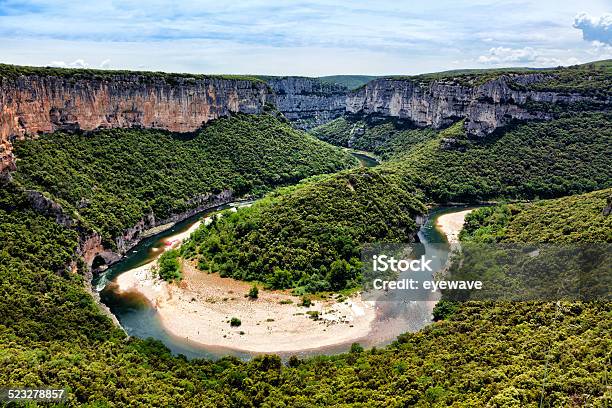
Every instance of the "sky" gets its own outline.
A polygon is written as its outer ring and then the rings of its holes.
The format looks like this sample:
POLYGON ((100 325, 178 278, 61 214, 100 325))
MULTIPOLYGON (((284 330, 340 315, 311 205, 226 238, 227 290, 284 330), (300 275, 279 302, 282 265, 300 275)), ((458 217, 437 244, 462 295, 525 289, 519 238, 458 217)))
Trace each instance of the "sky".
POLYGON ((577 64, 612 57, 612 0, 461 1, 437 0, 419 1, 383 0, 323 1, 256 0, 250 1, 174 1, 98 0, 92 1, 0 0, 0 62, 23 65, 152 70, 172 72, 321 76, 339 74, 365 74, 370 75, 413 74, 453 69, 521 66, 540 67, 577 64))

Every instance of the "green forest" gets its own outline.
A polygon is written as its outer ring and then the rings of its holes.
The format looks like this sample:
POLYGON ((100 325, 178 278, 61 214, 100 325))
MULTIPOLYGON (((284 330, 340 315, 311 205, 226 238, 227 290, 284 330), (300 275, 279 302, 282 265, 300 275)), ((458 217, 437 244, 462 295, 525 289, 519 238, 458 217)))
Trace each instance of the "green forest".
MULTIPOLYGON (((311 292, 344 289, 357 286, 360 281, 358 254, 363 244, 368 242, 405 240, 416 232, 415 215, 426 213, 425 204, 451 202, 476 203, 483 200, 551 198, 611 187, 612 174, 608 159, 612 156, 612 130, 609 125, 610 115, 606 113, 576 113, 548 122, 531 122, 518 125, 487 141, 473 141, 464 137, 462 121, 442 131, 409 129, 387 132, 389 128, 397 125, 390 122, 374 126, 369 140, 378 140, 375 135, 386 134, 380 149, 374 151, 389 159, 375 169, 352 169, 335 175, 314 179, 269 195, 251 208, 243 209, 199 230, 184 250, 184 257, 197 259, 201 269, 240 279, 261 281, 273 288, 291 288, 311 292), (465 143, 460 150, 442 148, 444 138, 455 138, 465 143)), ((328 126, 335 130, 338 123, 349 124, 348 120, 342 119, 328 126)))
POLYGON ((612 189, 549 200, 541 200, 529 203, 511 203, 479 208, 467 215, 460 237, 462 242, 461 251, 454 256, 454 261, 446 273, 450 280, 480 280, 486 289, 467 293, 447 291, 442 294, 445 299, 477 299, 496 300, 525 299, 545 301, 555 299, 594 301, 609 301, 612 282, 612 271, 610 261, 610 243, 612 239, 612 219, 609 215, 612 198, 612 189))
MULTIPOLYGON (((63 267, 73 258, 69 249, 77 244, 74 233, 57 226, 56 222, 30 210, 19 190, 2 189, 0 204, 0 237, 9 243, 0 255, 0 290, 5 302, 0 303, 0 382, 14 386, 40 386, 67 387, 69 406, 122 406, 255 407, 359 406, 363 407, 446 406, 537 407, 542 397, 546 406, 605 406, 610 397, 609 380, 612 311, 609 303, 514 303, 510 305, 472 302, 460 305, 452 315, 419 332, 401 335, 391 346, 369 350, 354 346, 349 353, 304 359, 292 358, 284 364, 278 356, 260 356, 247 363, 230 357, 215 361, 173 357, 159 341, 127 338, 99 310, 84 288, 82 278, 63 267), (59 255, 53 262, 48 259, 51 252, 59 255), (26 249, 21 242, 30 242, 26 249)), ((553 212, 557 205, 565 211, 596 215, 584 221, 598 229, 600 221, 594 209, 601 206, 603 192, 574 199, 542 201, 524 209, 525 213, 546 206, 546 212, 553 212), (592 203, 593 211, 583 209, 584 201, 592 203)), ((586 224, 573 224, 575 228, 582 229, 586 224)))
MULTIPOLYGON (((254 282, 252 288, 290 289, 299 294, 356 290, 361 280, 359 254, 367 242, 404 242, 416 239, 417 219, 435 205, 452 202, 493 204, 470 212, 460 237, 461 243, 612 243, 612 169, 612 133, 610 112, 558 111, 552 121, 516 122, 481 141, 466 137, 461 120, 445 129, 419 129, 401 121, 345 116, 311 131, 311 135, 295 130, 275 112, 257 116, 240 114, 214 121, 193 134, 175 134, 159 130, 115 129, 84 133, 57 133, 14 143, 18 169, 0 191, 0 385, 67 388, 67 406, 116 407, 148 406, 223 407, 480 407, 608 407, 612 398, 610 386, 612 303, 603 301, 458 302, 445 298, 434 310, 435 321, 419 332, 402 334, 391 345, 367 350, 355 343, 349 352, 305 358, 262 355, 245 362, 230 356, 215 361, 174 356, 160 341, 127 336, 98 305, 92 295, 83 260, 76 253, 82 233, 100 232, 107 248, 115 249, 117 236, 151 213, 160 220, 209 202, 210 196, 230 190, 234 197, 262 197, 251 206, 225 212, 197 230, 180 249, 166 252, 157 263, 159 276, 170 281, 181 280, 179 257, 195 260, 202 271, 254 282), (37 190, 60 205, 77 223, 73 229, 62 226, 50 214, 34 211, 28 190, 37 190), (356 159, 338 147, 348 145, 372 152, 385 160, 375 168, 359 167, 356 159)), ((552 77, 533 88, 577 91, 597 96, 609 93, 610 60, 593 64, 543 71, 552 77)), ((505 72, 492 70, 422 75, 422 81, 451 76, 458 82, 473 85, 505 72)), ((0 66, 0 78, 24 74, 53 73, 55 69, 0 66)), ((104 71, 61 71, 69 78, 98 78, 104 71)), ((145 79, 164 75, 151 72, 145 79)))
POLYGON ((409 178, 418 177, 418 185, 428 198, 436 202, 472 202, 504 198, 513 199, 551 198, 596 190, 610 187, 612 172, 608 163, 612 153, 612 130, 609 125, 612 115, 608 112, 568 112, 551 121, 519 123, 502 129, 485 140, 471 140, 465 134, 461 121, 443 130, 415 129, 394 120, 369 124, 367 118, 356 121, 341 118, 313 130, 314 135, 333 144, 344 146, 353 128, 363 129, 362 135, 354 139, 352 147, 372 151, 386 159, 385 167, 409 178), (454 140, 452 147, 444 146, 447 139, 454 140))
POLYGON ((200 269, 239 279, 263 281, 271 288, 296 288, 298 293, 348 289, 360 284, 361 264, 359 260, 361 244, 381 240, 401 242, 414 235, 416 229, 415 216, 424 213, 426 209, 419 197, 413 193, 415 187, 393 173, 386 172, 383 168, 361 168, 327 176, 318 176, 291 187, 278 190, 248 208, 242 208, 200 228, 182 248, 184 257, 197 259, 200 269))
POLYGON ((422 142, 436 138, 438 132, 432 129, 419 129, 408 123, 404 123, 401 119, 389 118, 374 123, 373 119, 358 117, 342 117, 312 129, 309 133, 322 140, 335 145, 371 152, 385 160, 391 159, 397 154, 408 150, 422 142))
POLYGON ((528 122, 511 127, 485 141, 465 140, 462 149, 446 149, 442 147, 444 137, 461 138, 456 125, 440 132, 439 137, 408 150, 398 161, 404 168, 402 172, 419 174, 421 187, 431 199, 437 202, 470 202, 503 198, 518 199, 553 198, 611 187, 612 170, 608 164, 612 151, 612 129, 609 125, 611 118, 610 113, 569 113, 565 116, 548 122, 528 122))
POLYGON ((206 202, 206 195, 214 195, 230 189, 236 198, 246 195, 260 195, 275 186, 291 184, 311 175, 332 172, 357 165, 356 159, 344 152, 292 128, 285 122, 271 115, 250 115, 240 114, 217 120, 193 135, 179 135, 157 130, 113 129, 81 134, 56 133, 16 143, 15 153, 19 159, 18 170, 13 176, 15 182, 26 188, 46 192, 87 228, 100 232, 109 248, 114 248, 113 239, 152 212, 158 220, 196 207, 206 202))
POLYGON ((480 208, 467 215, 460 237, 463 241, 492 242, 524 242, 579 243, 612 242, 612 217, 604 211, 610 204, 612 200, 612 189, 604 189, 580 195, 564 197, 553 200, 541 200, 530 203, 501 204, 496 206, 480 208))
POLYGON ((30 76, 34 75, 43 76, 51 76, 65 78, 73 80, 81 79, 86 80, 100 80, 129 75, 140 78, 143 82, 161 79, 167 81, 170 85, 182 81, 188 82, 195 80, 213 79, 244 80, 252 82, 262 82, 262 80, 255 76, 241 75, 208 75, 188 73, 172 73, 157 71, 142 71, 76 68, 39 67, 4 64, 0 64, 0 78, 16 78, 20 76, 30 76))

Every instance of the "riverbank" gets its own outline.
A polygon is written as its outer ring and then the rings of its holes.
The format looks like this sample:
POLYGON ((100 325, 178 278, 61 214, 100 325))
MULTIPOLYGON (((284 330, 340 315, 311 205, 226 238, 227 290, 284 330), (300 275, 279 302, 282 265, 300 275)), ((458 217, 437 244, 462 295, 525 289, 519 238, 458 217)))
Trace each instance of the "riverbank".
POLYGON ((252 284, 199 271, 191 262, 183 261, 182 266, 183 278, 180 282, 170 284, 158 278, 155 272, 156 258, 165 250, 177 247, 203 223, 210 223, 211 217, 196 222, 187 229, 164 239, 163 244, 154 248, 159 254, 150 262, 120 274, 110 284, 110 289, 121 295, 135 295, 145 299, 154 308, 165 331, 175 337, 210 348, 221 347, 256 353, 285 352, 297 352, 354 342, 368 335, 376 318, 376 308, 373 302, 362 301, 359 294, 340 302, 334 299, 317 300, 309 307, 300 306, 301 298, 286 291, 270 291, 260 288, 258 299, 250 300, 247 295, 252 284), (234 317, 241 321, 240 326, 231 326, 230 321, 234 317))
POLYGON ((356 341, 368 334, 376 317, 376 310, 373 302, 362 301, 358 295, 339 303, 334 300, 316 301, 309 307, 300 306, 301 299, 283 291, 269 291, 260 289, 258 299, 250 300, 247 295, 252 286, 248 283, 199 271, 190 262, 183 262, 183 280, 177 284, 168 284, 154 276, 153 262, 120 275, 115 281, 116 289, 119 293, 134 291, 145 297, 156 310, 165 329, 174 336, 208 347, 225 347, 257 353, 284 352, 296 352, 356 341), (242 323, 238 326, 231 326, 230 321, 234 317, 242 323))
POLYGON ((459 234, 463 228, 465 217, 474 209, 467 209, 467 210, 445 214, 439 216, 436 221, 436 226, 446 237, 449 244, 456 244, 460 241, 458 240, 459 234))
MULTIPOLYGON (((339 302, 335 299, 316 300, 310 307, 300 306, 301 298, 286 291, 268 291, 260 287, 258 299, 250 300, 247 295, 253 284, 199 271, 191 262, 183 262, 183 281, 171 284, 157 278, 154 269, 157 257, 165 250, 176 247, 203 223, 209 223, 211 218, 207 217, 160 240, 150 247, 149 257, 145 264, 137 264, 115 277, 107 289, 120 298, 146 300, 148 310, 154 310, 155 321, 148 321, 144 311, 140 323, 131 323, 133 328, 145 324, 154 331, 139 329, 144 336, 155 335, 156 326, 177 342, 206 350, 218 350, 220 356, 231 350, 252 354, 264 353, 297 354, 303 355, 320 350, 342 350, 355 341, 368 346, 385 344, 401 333, 419 330, 431 321, 431 311, 436 302, 420 302, 400 311, 393 305, 363 300, 359 295, 339 302), (240 320, 240 326, 231 326, 232 317, 240 320)), ((470 209, 456 213, 444 214, 430 221, 434 228, 454 242, 462 227, 464 219, 470 209)))

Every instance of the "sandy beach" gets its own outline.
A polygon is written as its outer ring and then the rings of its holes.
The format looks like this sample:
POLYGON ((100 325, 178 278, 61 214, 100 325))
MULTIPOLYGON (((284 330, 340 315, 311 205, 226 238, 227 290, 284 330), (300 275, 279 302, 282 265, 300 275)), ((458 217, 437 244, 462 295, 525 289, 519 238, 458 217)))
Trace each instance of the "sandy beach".
MULTIPOLYGON (((182 262, 183 279, 178 283, 168 283, 158 278, 154 270, 157 261, 153 261, 118 276, 111 285, 117 293, 135 292, 146 298, 156 310, 165 329, 172 335, 209 347, 226 347, 251 352, 296 352, 355 341, 368 335, 376 316, 374 302, 363 301, 358 294, 340 302, 334 299, 316 300, 308 307, 300 306, 301 298, 286 291, 269 291, 260 287, 258 299, 252 300, 246 296, 253 285, 249 283, 199 271, 189 262, 182 262), (229 324, 233 317, 240 319, 240 326, 234 327, 229 324)), ((160 251, 176 247, 202 224, 197 222, 184 232, 168 237, 160 251)), ((210 222, 209 217, 201 222, 210 222)))
POLYGON ((438 217, 436 222, 436 226, 440 231, 446 235, 447 239, 450 244, 457 244, 460 231, 462 230, 466 215, 474 210, 470 209, 465 211, 456 212, 448 214, 444 214, 438 217))
POLYGON ((144 296, 155 307, 166 330, 175 336, 208 346, 223 346, 251 352, 276 352, 299 351, 355 341, 369 333, 376 314, 373 303, 360 300, 359 295, 339 303, 331 299, 317 300, 309 307, 300 306, 300 298, 282 291, 269 291, 260 289, 258 299, 252 300, 245 296, 251 287, 249 283, 202 272, 189 263, 183 262, 183 280, 177 284, 169 284, 155 277, 152 269, 154 262, 121 274, 115 282, 119 292, 136 291, 144 296), (240 319, 242 325, 232 328, 229 320, 234 317, 240 319), (311 317, 316 313, 318 318, 311 317))
MULTIPOLYGON (((378 327, 376 302, 362 300, 359 294, 340 302, 331 298, 316 300, 308 307, 300 306, 301 298, 293 295, 288 291, 269 291, 260 287, 258 299, 252 301, 247 295, 251 287, 249 283, 199 271, 191 262, 182 262, 183 279, 179 282, 170 284, 158 278, 154 270, 157 261, 153 261, 118 276, 112 284, 118 293, 135 292, 146 298, 155 309, 165 330, 176 337, 210 347, 225 347, 254 353, 295 352, 353 342, 372 335, 373 328, 378 327), (241 320, 240 326, 231 326, 230 321, 233 317, 241 320)), ((466 215, 472 210, 466 210, 437 217, 436 226, 447 236, 449 243, 456 243, 466 215)), ((210 223, 210 217, 196 223, 184 232, 168 237, 162 250, 175 248, 203 223, 210 223)))

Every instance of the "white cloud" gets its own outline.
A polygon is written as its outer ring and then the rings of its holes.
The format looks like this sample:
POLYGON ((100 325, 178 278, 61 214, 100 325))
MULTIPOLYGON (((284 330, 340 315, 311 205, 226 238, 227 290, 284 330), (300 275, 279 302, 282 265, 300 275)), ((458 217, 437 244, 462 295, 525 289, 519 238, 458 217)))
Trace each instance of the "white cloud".
POLYGON ((595 41, 610 45, 612 45, 612 14, 608 13, 604 14, 598 19, 583 12, 575 16, 573 27, 582 31, 583 39, 587 41, 595 41))
MULTIPOLYGON (((79 58, 70 63, 66 63, 65 61, 53 61, 48 65, 52 67, 67 68, 92 68, 92 66, 83 59, 79 58)), ((105 69, 110 67, 111 59, 105 59, 99 64, 98 68, 105 69)))
POLYGON ((66 63, 65 61, 52 61, 49 65, 53 67, 68 68, 87 68, 90 66, 82 59, 78 59, 70 63, 66 63))
POLYGON ((509 48, 499 46, 501 47, 494 47, 489 49, 489 55, 480 55, 477 62, 488 64, 515 63, 523 63, 535 61, 539 54, 531 47, 526 47, 518 49, 509 48))
POLYGON ((488 65, 511 66, 521 66, 548 67, 564 65, 566 66, 580 64, 581 60, 573 56, 559 57, 560 51, 547 49, 543 50, 536 50, 530 47, 518 48, 500 47, 489 48, 489 53, 478 57, 477 62, 488 65))

